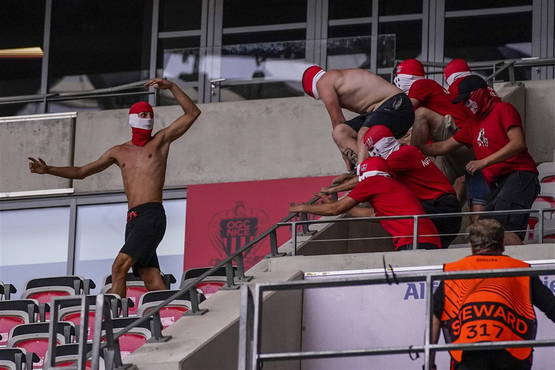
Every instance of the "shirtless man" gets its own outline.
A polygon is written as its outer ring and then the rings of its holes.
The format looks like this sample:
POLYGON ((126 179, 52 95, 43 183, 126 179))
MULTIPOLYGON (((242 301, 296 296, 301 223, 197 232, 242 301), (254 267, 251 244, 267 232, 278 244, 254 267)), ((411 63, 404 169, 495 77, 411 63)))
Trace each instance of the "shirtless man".
POLYGON ((318 100, 322 100, 330 116, 332 127, 332 136, 342 155, 348 171, 352 171, 360 161, 356 159, 360 153, 365 153, 366 149, 363 140, 365 134, 369 127, 378 124, 388 126, 397 139, 404 136, 413 123, 414 117, 413 109, 409 99, 400 89, 373 73, 362 69, 349 69, 324 71, 321 67, 314 65, 305 70, 302 77, 303 90, 310 96, 318 100), (343 115, 342 108, 361 114, 357 117, 347 121, 343 115))
POLYGON ((122 297, 126 297, 126 274, 132 266, 135 275, 140 276, 148 290, 158 290, 167 289, 161 276, 156 250, 165 233, 166 221, 165 214, 162 204, 162 193, 170 144, 182 136, 191 126, 200 114, 200 110, 180 88, 172 82, 158 78, 145 83, 145 87, 151 87, 170 90, 185 113, 168 126, 151 136, 153 124, 153 109, 147 102, 137 102, 129 110, 129 123, 132 129, 132 140, 110 148, 95 161, 79 167, 61 167, 49 166, 40 158, 29 158, 29 168, 32 173, 47 174, 72 179, 82 179, 104 170, 113 164, 120 166, 125 191, 128 201, 127 223, 124 243, 112 266, 112 293, 117 293, 122 297))

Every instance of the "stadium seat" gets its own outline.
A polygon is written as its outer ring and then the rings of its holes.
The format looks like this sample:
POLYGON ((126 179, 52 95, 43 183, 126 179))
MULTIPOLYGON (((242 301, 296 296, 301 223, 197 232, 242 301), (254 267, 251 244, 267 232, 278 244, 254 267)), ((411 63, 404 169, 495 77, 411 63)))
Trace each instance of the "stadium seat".
MULTIPOLYGON (((208 276, 201 282, 196 285, 197 288, 201 290, 206 298, 207 298, 214 294, 226 284, 227 280, 225 267, 221 267, 212 274, 208 276)), ((182 288, 186 283, 198 277, 210 269, 209 266, 205 268, 195 268, 185 271, 181 285, 182 288)), ((236 267, 233 268, 234 276, 236 273, 236 267)))
MULTIPOLYGON (((27 351, 36 353, 39 358, 39 362, 33 365, 33 368, 42 368, 48 346, 49 323, 33 323, 29 324, 24 324, 13 327, 9 335, 8 347, 17 348, 22 348, 27 351)), ((63 344, 70 343, 75 334, 75 329, 72 323, 63 322, 59 324, 57 334, 57 344, 63 344)))
MULTIPOLYGON (((119 342, 121 357, 123 358, 133 352, 144 344, 148 340, 151 338, 151 320, 148 320, 138 326, 133 328, 128 332, 119 337, 119 342)), ((129 317, 125 318, 120 318, 112 319, 113 333, 116 334, 122 329, 139 318, 136 317, 129 317)), ((105 337, 105 322, 103 322, 103 331, 102 336, 105 337)))
MULTIPOLYGON (((160 311, 160 318, 163 329, 171 325, 176 321, 183 316, 184 313, 191 309, 190 290, 183 293, 176 299, 164 307, 160 311)), ((161 290, 159 291, 154 291, 148 292, 141 296, 137 313, 139 316, 143 316, 147 315, 162 302, 179 291, 180 290, 161 290)), ((198 301, 199 303, 205 300, 205 298, 203 294, 199 292, 198 297, 198 301)))
POLYGON ((32 279, 26 283, 25 290, 22 294, 22 298, 36 299, 40 303, 49 303, 53 297, 74 295, 78 295, 82 294, 84 279, 78 276, 61 276, 57 277, 51 277, 32 279))
POLYGON ((537 167, 539 174, 538 178, 539 178, 540 183, 551 183, 555 182, 555 162, 545 162, 547 163, 542 163, 537 167))
MULTIPOLYGON (((56 367, 64 367, 75 366, 78 360, 79 352, 78 343, 73 343, 71 344, 67 344, 61 345, 56 347, 56 367)), ((92 343, 87 343, 86 350, 88 352, 92 350, 92 343)), ((86 368, 87 370, 91 368, 91 360, 89 359, 86 363, 86 368)), ((101 367, 102 367, 102 362, 100 363, 101 367)))
POLYGON ((29 352, 27 352, 23 349, 17 348, 0 348, 0 370, 21 370, 29 368, 26 364, 28 360, 31 362, 39 362, 40 360, 36 354, 29 352))
POLYGON ((11 284, 5 283, 1 281, 0 282, 0 300, 8 300, 11 298, 11 294, 16 293, 17 291, 15 287, 11 284))
MULTIPOLYGON (((128 307, 128 311, 129 315, 136 315, 139 301, 141 296, 148 291, 145 286, 143 281, 132 273, 128 273, 126 279, 126 296, 133 302, 133 306, 128 307)), ((164 274, 162 275, 168 289, 171 288, 171 284, 175 283, 176 281, 175 277, 171 274, 164 274)), ((110 274, 104 279, 104 285, 101 291, 104 293, 110 290, 112 285, 112 279, 110 274)))
POLYGON ((0 346, 5 346, 8 341, 8 337, 11 329, 17 325, 33 323, 37 321, 39 309, 39 303, 35 300, 27 299, 18 300, 0 301, 0 346))
MULTIPOLYGON (((61 301, 59 307, 59 313, 58 315, 59 321, 72 322, 77 328, 81 323, 81 304, 71 301, 61 301)), ((92 341, 94 333, 94 324, 96 301, 96 295, 88 295, 86 299, 89 306, 89 314, 87 339, 92 341)), ((107 294, 105 295, 109 300, 111 305, 109 305, 113 318, 118 317, 121 310, 121 298, 115 294, 107 294)))

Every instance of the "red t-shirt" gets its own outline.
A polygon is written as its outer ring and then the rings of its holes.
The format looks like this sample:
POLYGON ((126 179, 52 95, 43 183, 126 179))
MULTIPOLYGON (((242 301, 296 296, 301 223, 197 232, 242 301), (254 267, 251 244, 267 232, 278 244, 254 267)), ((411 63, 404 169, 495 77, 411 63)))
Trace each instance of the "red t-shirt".
POLYGON ((426 157, 419 149, 411 145, 403 145, 397 150, 390 154, 386 161, 398 181, 406 185, 409 189, 413 191, 417 198, 421 200, 428 200, 435 199, 447 193, 455 194, 454 190, 446 176, 438 168, 430 157, 426 157))
POLYGON ((419 79, 414 82, 408 92, 408 97, 410 98, 419 100, 421 105, 429 109, 442 115, 451 115, 459 129, 465 126, 468 120, 473 119, 466 110, 463 104, 452 104, 453 97, 440 85, 436 81, 429 79, 419 79))
MULTIPOLYGON (((474 123, 456 132, 453 137, 457 141, 469 147, 472 147, 477 159, 482 159, 499 150, 509 142, 507 131, 513 127, 523 127, 519 113, 516 110, 510 103, 500 102, 495 104, 492 110, 484 119, 475 121, 474 123)), ((501 176, 517 171, 528 171, 537 173, 536 164, 526 148, 515 155, 501 162, 485 167, 481 172, 488 183, 492 183, 501 176)))
MULTIPOLYGON (((355 188, 347 196, 359 202, 369 202, 375 210, 376 216, 390 216, 413 215, 424 214, 424 210, 412 191, 399 182, 391 178, 383 176, 372 176, 357 184, 355 188)), ((396 219, 394 220, 381 220, 380 223, 383 228, 394 237, 393 242, 396 249, 402 246, 412 244, 413 226, 413 219, 396 219)), ((438 233, 436 228, 430 219, 420 219, 418 225, 419 235, 437 235, 438 233)), ((441 249, 441 243, 439 237, 435 236, 418 236, 418 242, 435 244, 441 249)))

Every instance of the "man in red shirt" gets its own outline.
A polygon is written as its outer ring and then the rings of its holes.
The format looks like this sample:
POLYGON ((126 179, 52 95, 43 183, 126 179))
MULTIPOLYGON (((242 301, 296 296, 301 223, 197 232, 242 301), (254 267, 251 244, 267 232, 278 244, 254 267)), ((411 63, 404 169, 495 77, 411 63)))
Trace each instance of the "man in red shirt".
MULTIPOLYGON (((359 166, 360 170, 359 182, 349 194, 340 200, 331 203, 317 204, 299 204, 290 206, 289 212, 303 212, 321 215, 338 215, 348 211, 361 202, 369 202, 375 211, 376 216, 400 216, 425 214, 422 206, 410 189, 391 177, 390 170, 385 161, 379 157, 372 157, 367 159, 359 166)), ((393 242, 395 250, 401 250, 412 249, 413 239, 413 219, 407 219, 379 220, 382 227, 393 236, 393 242)), ((418 219, 418 249, 436 249, 441 248, 441 241, 437 236, 438 232, 433 223, 428 219, 418 219)))
MULTIPOLYGON (((434 80, 424 78, 424 67, 417 59, 408 59, 398 65, 395 81, 398 86, 405 90, 415 110, 415 121, 412 128, 411 145, 419 146, 430 140, 435 141, 442 141, 452 136, 456 131, 461 129, 471 121, 472 117, 463 104, 451 104, 452 98, 448 92, 434 80)), ((474 155, 471 149, 462 147, 444 156, 437 157, 435 161, 437 165, 448 178, 451 183, 461 176, 465 176, 466 180, 467 200, 472 211, 483 211, 489 195, 489 190, 484 180, 480 174, 470 175, 466 173, 465 167, 468 162, 474 159, 474 155)), ((458 193, 462 192, 463 184, 457 186, 458 193)))
MULTIPOLYGON (((424 144, 421 148, 424 153, 430 155, 440 155, 454 150, 464 145, 472 148, 477 159, 469 162, 466 166, 466 170, 472 174, 481 172, 492 191, 485 210, 496 210, 529 209, 539 193, 538 173, 535 162, 528 152, 524 136, 520 115, 510 103, 503 102, 489 90, 487 84, 480 76, 472 75, 465 78, 459 85, 459 94, 453 103, 463 102, 475 118, 473 122, 457 132, 449 139, 437 143, 424 144)), ((528 219, 528 214, 515 214, 517 215, 487 216, 499 220, 508 231, 518 231, 518 237, 512 233, 507 233, 505 244, 521 244, 528 219)))
MULTIPOLYGON (((461 211, 460 204, 451 185, 446 177, 434 163, 430 157, 425 157, 418 148, 410 145, 401 145, 386 126, 377 125, 370 128, 363 139, 371 156, 377 156, 385 159, 395 179, 407 186, 415 195, 421 203, 426 214, 457 213, 461 211)), ((455 238, 460 229, 461 217, 446 217, 440 218, 436 217, 431 219, 441 235, 442 248, 447 248, 455 238)), ((356 186, 358 179, 356 177, 341 185, 321 189, 323 193, 329 194, 349 190, 356 186)))

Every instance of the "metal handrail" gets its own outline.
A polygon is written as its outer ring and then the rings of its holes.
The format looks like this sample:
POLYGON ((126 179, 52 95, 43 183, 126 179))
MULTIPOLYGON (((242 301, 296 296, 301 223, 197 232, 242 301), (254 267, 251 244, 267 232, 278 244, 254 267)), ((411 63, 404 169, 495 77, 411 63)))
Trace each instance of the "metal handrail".
MULTIPOLYGON (((476 215, 476 216, 485 215, 506 215, 519 214, 538 213, 539 243, 543 243, 544 218, 543 214, 547 212, 551 213, 555 212, 555 208, 544 208, 540 209, 509 210, 491 211, 467 212, 451 213, 431 214, 396 216, 363 217, 351 218, 340 218, 324 220, 311 220, 288 222, 280 222, 275 226, 290 226, 291 228, 293 243, 293 252, 294 254, 297 246, 297 238, 296 225, 308 226, 312 224, 324 224, 340 222, 347 222, 356 221, 354 222, 369 221, 393 220, 402 219, 413 219, 414 221, 413 245, 413 249, 417 249, 418 239, 418 219, 427 218, 439 218, 458 217, 476 215)), ((514 230, 506 230, 509 231, 516 231, 514 230)))
POLYGON ((423 272, 405 273, 395 276, 395 282, 426 282, 425 344, 421 346, 393 347, 382 347, 374 349, 368 349, 286 352, 260 353, 261 334, 262 302, 261 298, 264 292, 269 291, 300 290, 311 288, 322 288, 385 284, 391 284, 392 280, 388 275, 388 271, 384 271, 385 276, 361 277, 318 280, 301 280, 297 281, 257 283, 254 288, 254 295, 246 285, 242 289, 241 300, 239 370, 257 369, 265 361, 271 361, 345 357, 368 355, 396 354, 422 352, 425 354, 424 363, 424 369, 430 370, 432 365, 430 359, 432 352, 460 349, 498 349, 512 347, 532 347, 555 346, 555 339, 547 340, 531 340, 453 344, 431 344, 433 282, 454 279, 465 279, 497 277, 534 276, 545 274, 555 274, 555 268, 510 268, 506 269, 497 269, 466 271, 432 272, 423 272))

